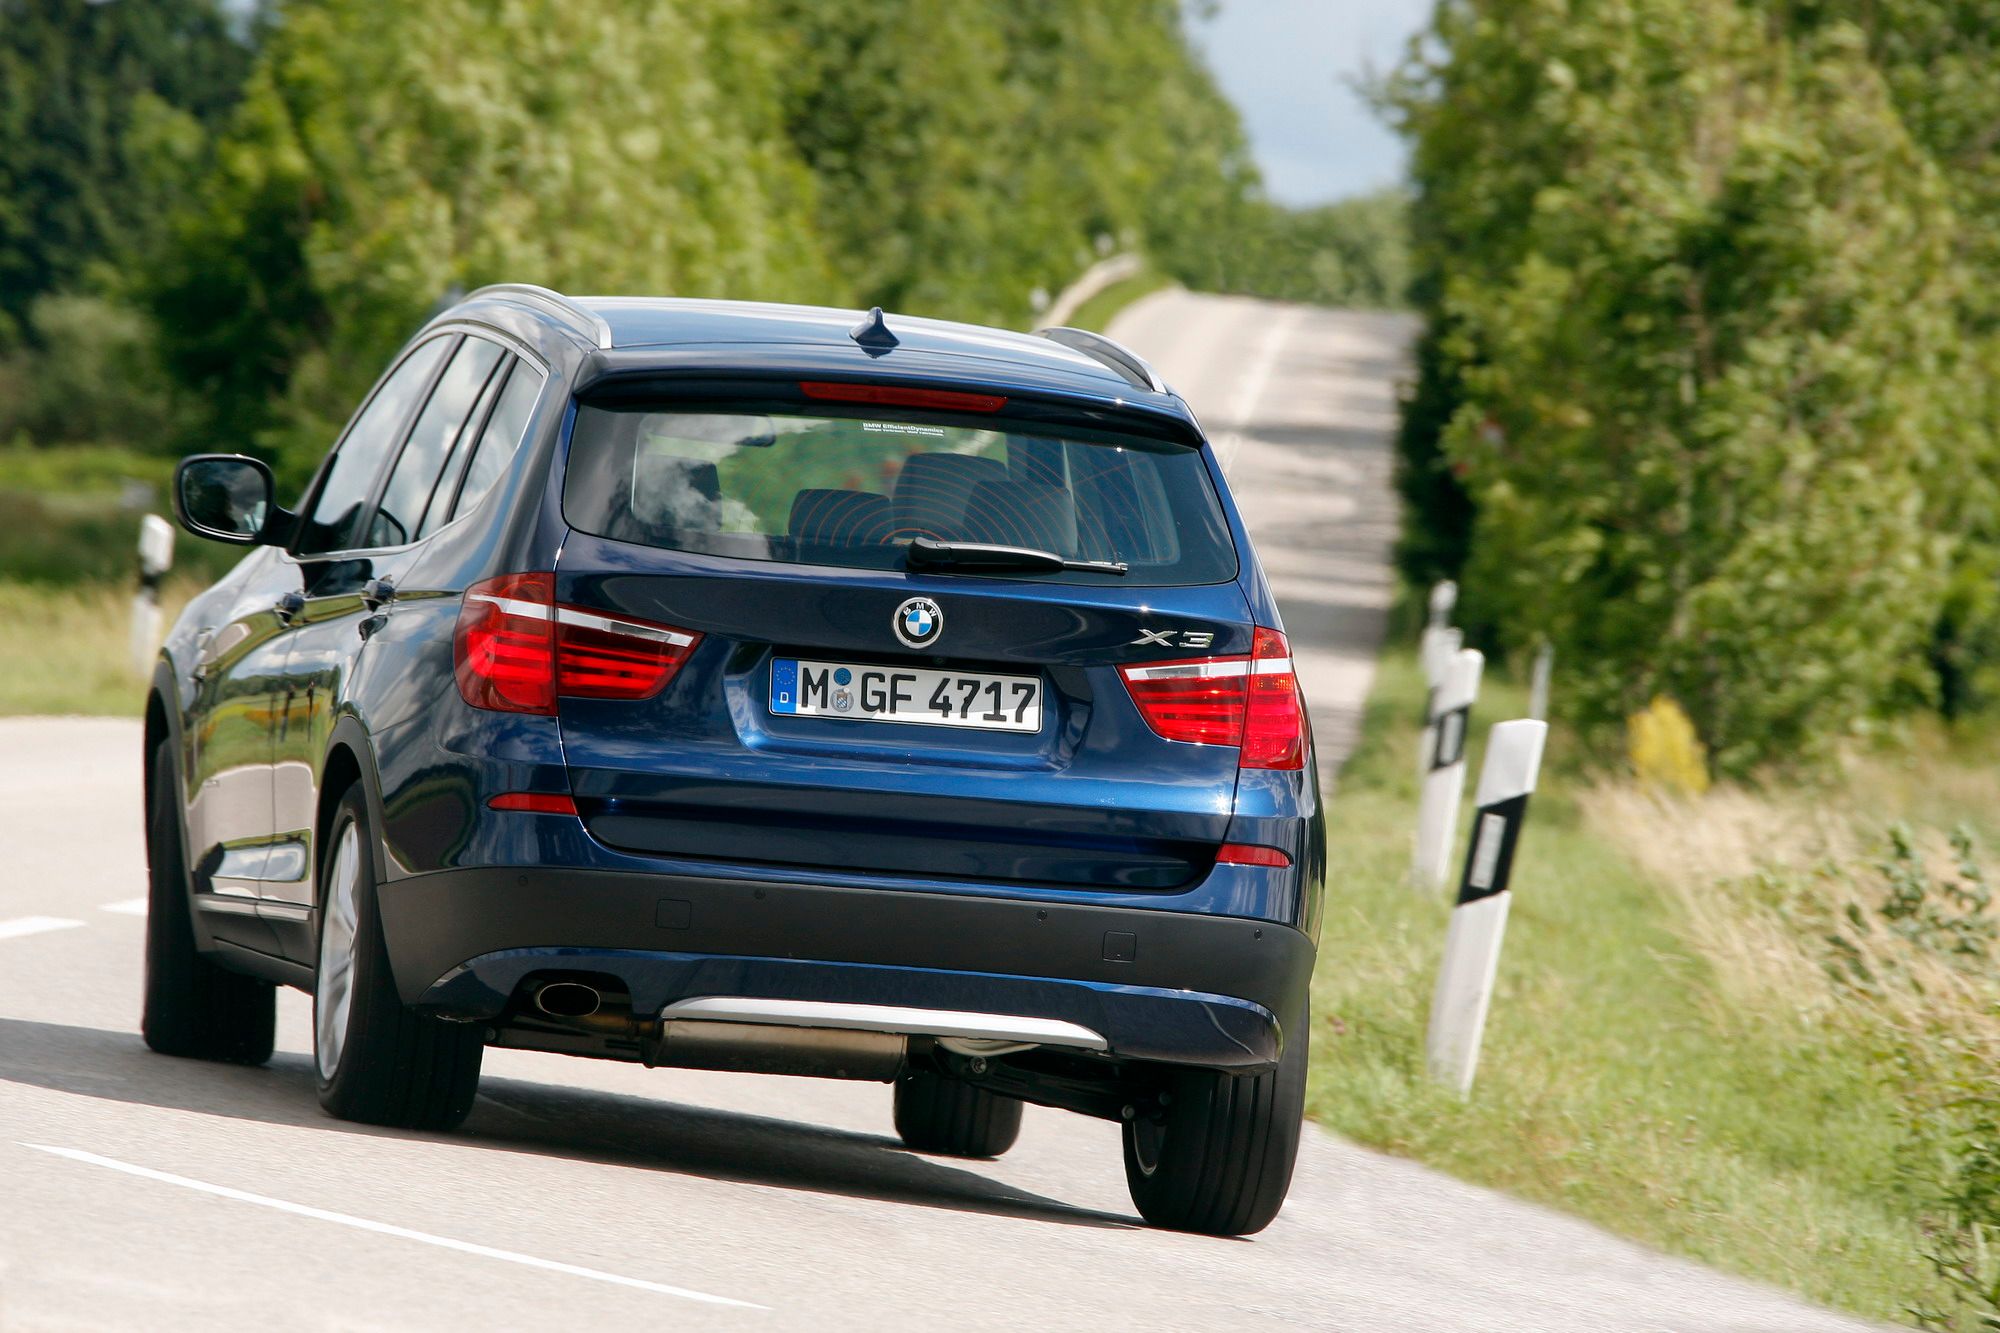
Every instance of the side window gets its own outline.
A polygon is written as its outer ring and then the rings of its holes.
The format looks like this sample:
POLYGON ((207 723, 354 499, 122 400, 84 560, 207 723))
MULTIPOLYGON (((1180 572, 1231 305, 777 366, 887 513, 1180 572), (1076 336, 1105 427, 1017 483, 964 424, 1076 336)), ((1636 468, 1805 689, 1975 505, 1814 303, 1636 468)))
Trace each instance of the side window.
POLYGON ((507 378, 514 358, 504 352, 500 363, 492 372, 459 433, 458 440, 451 452, 433 492, 418 533, 419 540, 426 537, 449 522, 455 497, 459 489, 471 454, 507 378))
POLYGON ((386 457, 397 441, 401 427, 428 384, 438 363, 457 340, 448 336, 430 340, 412 352, 381 386, 355 421, 335 454, 296 544, 297 552, 309 556, 353 547, 356 526, 386 457))
POLYGON ((468 335, 455 353, 413 426, 369 524, 364 547, 400 546, 416 538, 432 493, 473 406, 503 353, 498 344, 468 335))
POLYGON ((486 424, 467 468, 453 515, 467 513, 483 498, 504 473, 519 447, 543 385, 544 376, 532 366, 517 361, 486 424))

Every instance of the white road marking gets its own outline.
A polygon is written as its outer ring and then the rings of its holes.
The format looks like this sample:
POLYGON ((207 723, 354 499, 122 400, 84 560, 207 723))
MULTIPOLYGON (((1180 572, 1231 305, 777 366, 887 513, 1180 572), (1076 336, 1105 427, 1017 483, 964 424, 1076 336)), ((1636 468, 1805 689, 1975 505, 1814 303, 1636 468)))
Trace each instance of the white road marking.
POLYGON ((85 926, 85 922, 77 920, 44 916, 30 916, 0 921, 0 939, 17 938, 52 931, 85 926))
POLYGON ((100 905, 100 910, 107 912, 139 916, 148 915, 148 899, 143 896, 100 905))
POLYGON ((22 1147, 160 1182, 241 1202, 255 1204, 286 1213, 533 1268, 595 1280, 707 1304, 766 1311, 769 1307, 665 1284, 661 1284, 441 1236, 216 1185, 71 1148, 22 1142, 22 1147))
POLYGON ((1230 433, 1222 443, 1220 460, 1225 474, 1229 473, 1238 449, 1273 373, 1279 349, 1304 318, 1305 308, 1294 306, 1266 325, 1256 356, 1249 372, 1240 382, 1232 405, 1230 433))

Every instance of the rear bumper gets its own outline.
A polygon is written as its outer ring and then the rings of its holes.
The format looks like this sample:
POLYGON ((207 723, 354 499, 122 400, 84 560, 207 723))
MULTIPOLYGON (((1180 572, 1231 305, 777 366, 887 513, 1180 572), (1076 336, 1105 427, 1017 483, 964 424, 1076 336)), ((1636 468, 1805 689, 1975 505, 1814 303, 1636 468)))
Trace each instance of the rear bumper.
POLYGON ((684 999, 713 996, 903 1006, 1025 1016, 1073 1022, 1103 1035, 1112 1057, 1222 1068, 1255 1069, 1276 1062, 1283 1040, 1278 1016, 1298 1012, 1309 983, 1315 949, 1304 933, 1268 921, 1071 903, 610 872, 494 868, 437 872, 384 884, 378 892, 386 941, 403 1000, 457 1017, 484 1020, 498 1015, 523 980, 540 971, 590 971, 619 977, 642 1016, 684 999))

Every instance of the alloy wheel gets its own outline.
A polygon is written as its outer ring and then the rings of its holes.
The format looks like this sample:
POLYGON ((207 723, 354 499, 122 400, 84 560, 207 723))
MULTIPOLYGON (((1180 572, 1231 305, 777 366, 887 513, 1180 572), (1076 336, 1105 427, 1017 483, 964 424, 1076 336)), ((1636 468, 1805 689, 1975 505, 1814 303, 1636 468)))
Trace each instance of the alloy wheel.
POLYGON ((351 819, 342 829, 326 879, 315 990, 316 1058, 321 1079, 330 1081, 337 1071, 345 1040, 354 993, 358 928, 358 903, 361 866, 358 827, 351 819))

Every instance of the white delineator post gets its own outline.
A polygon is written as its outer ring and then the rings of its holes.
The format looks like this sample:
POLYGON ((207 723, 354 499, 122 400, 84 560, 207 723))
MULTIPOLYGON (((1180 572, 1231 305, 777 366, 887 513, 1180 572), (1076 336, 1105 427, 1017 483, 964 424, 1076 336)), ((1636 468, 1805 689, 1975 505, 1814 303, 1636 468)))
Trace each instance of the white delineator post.
POLYGON ((1420 890, 1434 891, 1444 886, 1464 783, 1466 729, 1469 711, 1476 698, 1483 668, 1483 655, 1476 650, 1463 649, 1452 655, 1435 695, 1432 743, 1420 787, 1416 842, 1412 867, 1412 884, 1420 890))
POLYGON ((1546 721, 1553 659, 1553 645, 1544 639, 1537 652, 1532 666, 1529 701, 1529 716, 1531 720, 1546 721))
POLYGON ((1443 672, 1462 642, 1462 633, 1448 626, 1450 614, 1455 607, 1458 593, 1456 582, 1445 580, 1434 584, 1428 595, 1428 620, 1420 638, 1419 664, 1427 687, 1423 735, 1420 741, 1418 772, 1420 779, 1428 769, 1430 754, 1434 745, 1435 708, 1437 692, 1443 672))
POLYGON ((1444 579, 1434 585, 1428 596, 1429 624, 1431 628, 1443 628, 1448 625, 1451 613, 1455 606, 1458 594, 1456 582, 1444 579))
POLYGON ((143 677, 149 674, 159 642, 161 616, 158 587, 171 566, 174 541, 174 529, 161 517, 151 514, 142 517, 138 542, 139 586, 133 598, 129 650, 135 674, 143 677))
POLYGON ((1420 650, 1420 667, 1427 687, 1424 708, 1424 722, 1417 759, 1417 771, 1420 780, 1430 768, 1430 758, 1435 747, 1438 696, 1444 675, 1462 643, 1462 632, 1456 628, 1428 626, 1423 632, 1420 650))
POLYGON ((1530 794, 1535 786, 1547 731, 1544 721, 1524 719, 1496 724, 1490 735, 1477 791, 1475 823, 1448 932, 1429 1021, 1426 1058, 1429 1076, 1466 1096, 1473 1083, 1511 899, 1508 889, 1513 861, 1530 794))

